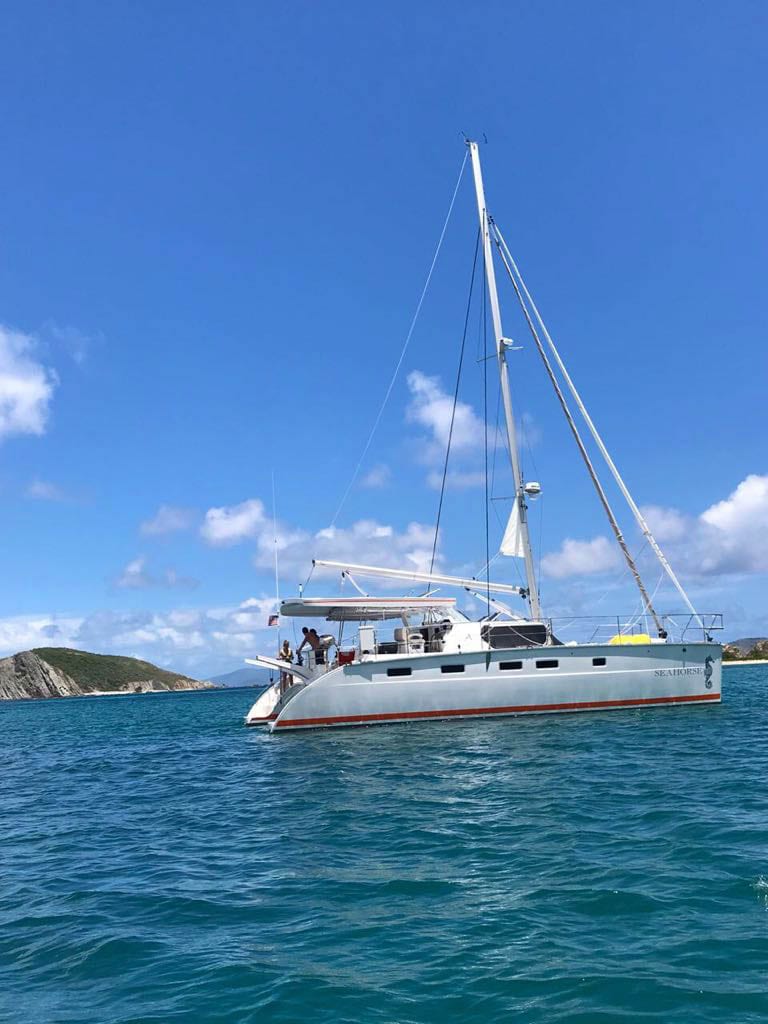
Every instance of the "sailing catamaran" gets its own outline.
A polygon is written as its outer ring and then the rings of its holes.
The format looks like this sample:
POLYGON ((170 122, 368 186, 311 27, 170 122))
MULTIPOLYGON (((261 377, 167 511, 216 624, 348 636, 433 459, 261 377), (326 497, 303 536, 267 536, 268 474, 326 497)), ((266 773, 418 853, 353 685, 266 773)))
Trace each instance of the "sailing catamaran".
POLYGON ((477 142, 468 141, 480 224, 479 233, 492 323, 513 488, 512 510, 500 547, 500 553, 523 560, 526 582, 522 587, 478 577, 461 577, 316 559, 312 566, 336 571, 356 589, 357 597, 303 597, 281 601, 280 614, 338 623, 340 635, 319 637, 303 664, 289 664, 265 655, 248 661, 280 673, 283 678, 266 689, 247 714, 246 725, 267 725, 272 731, 421 720, 712 703, 721 700, 721 646, 712 641, 711 631, 722 627, 721 616, 698 614, 660 548, 604 444, 554 344, 496 222, 487 210, 477 142), (529 533, 528 502, 540 492, 539 483, 523 479, 506 357, 513 343, 503 334, 493 257, 497 256, 508 276, 534 342, 615 537, 642 599, 642 612, 628 623, 613 618, 612 635, 563 643, 551 619, 543 617, 529 533), (565 394, 572 399, 649 546, 685 604, 684 615, 659 615, 611 507, 565 394), (371 578, 426 586, 424 596, 369 596, 357 581, 371 578), (475 622, 457 608, 455 598, 442 596, 445 586, 463 590, 487 603, 487 614, 475 622), (524 599, 528 614, 518 616, 503 601, 509 594, 524 599), (355 627, 345 642, 343 634, 347 623, 355 627))

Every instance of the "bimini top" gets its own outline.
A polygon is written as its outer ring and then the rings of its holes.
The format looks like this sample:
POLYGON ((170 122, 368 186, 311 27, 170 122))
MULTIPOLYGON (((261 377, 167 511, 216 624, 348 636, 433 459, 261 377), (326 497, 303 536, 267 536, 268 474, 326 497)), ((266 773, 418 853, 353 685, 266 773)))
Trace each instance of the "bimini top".
POLYGON ((285 616, 308 617, 321 617, 331 621, 358 621, 392 619, 400 618, 411 613, 421 614, 427 611, 443 612, 450 617, 456 605, 456 598, 412 597, 356 597, 354 598, 310 598, 292 599, 281 602, 280 613, 285 616))

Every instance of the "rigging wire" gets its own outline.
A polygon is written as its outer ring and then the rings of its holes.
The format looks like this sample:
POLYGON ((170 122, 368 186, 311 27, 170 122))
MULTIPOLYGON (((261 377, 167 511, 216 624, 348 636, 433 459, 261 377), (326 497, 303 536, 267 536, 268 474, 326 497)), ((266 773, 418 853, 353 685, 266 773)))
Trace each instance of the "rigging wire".
POLYGON ((453 434, 460 382, 464 358, 467 333, 474 287, 480 238, 480 229, 478 229, 473 259, 468 297, 463 329, 453 400, 441 485, 431 557, 429 575, 433 571, 436 554, 441 516, 446 486, 448 466, 453 434))
POLYGON ((617 521, 571 413, 566 400, 532 319, 515 277, 509 264, 505 250, 499 242, 499 237, 494 238, 503 264, 511 281, 535 344, 570 428, 614 534, 640 591, 645 605, 654 620, 657 630, 661 633, 663 628, 630 552, 617 521))
POLYGON ((468 150, 466 150, 448 209, 425 282, 401 350, 400 355, 381 404, 368 437, 349 482, 343 494, 330 525, 334 526, 358 476, 364 460, 368 452, 395 384, 425 299, 433 274, 454 206, 468 157, 468 150))
POLYGON ((576 388, 550 335, 538 309, 527 288, 521 274, 497 225, 493 225, 496 243, 499 250, 505 252, 509 260, 507 271, 511 275, 514 270, 513 282, 516 290, 518 281, 566 383, 593 438, 630 509, 641 531, 646 538, 657 558, 700 627, 704 630, 704 623, 695 608, 655 539, 642 513, 634 500, 609 453, 576 388))

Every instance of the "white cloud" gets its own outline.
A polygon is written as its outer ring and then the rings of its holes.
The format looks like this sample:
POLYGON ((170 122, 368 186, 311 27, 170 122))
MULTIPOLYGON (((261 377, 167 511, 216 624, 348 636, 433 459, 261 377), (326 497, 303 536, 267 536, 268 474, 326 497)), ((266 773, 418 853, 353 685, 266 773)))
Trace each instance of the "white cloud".
POLYGON ((641 510, 656 540, 661 544, 677 541, 684 536, 689 527, 688 517, 674 509, 654 505, 644 506, 641 510))
POLYGON ((140 556, 127 564, 114 582, 116 587, 123 589, 141 589, 151 585, 149 576, 146 574, 145 569, 146 557, 140 556))
POLYGON ((142 555, 128 563, 114 581, 114 586, 119 589, 132 589, 137 590, 158 587, 192 589, 198 585, 198 581, 191 578, 180 576, 173 567, 165 569, 157 574, 149 572, 146 568, 146 557, 142 555))
MULTIPOLYGON (((444 391, 439 378, 426 375, 417 370, 410 373, 407 380, 412 399, 406 409, 406 421, 418 424, 427 431, 418 450, 417 460, 428 465, 442 465, 447 447, 454 401, 453 396, 444 391)), ((451 446, 451 466, 446 485, 458 489, 483 486, 486 475, 477 468, 482 460, 482 449, 485 442, 485 428, 482 419, 468 403, 457 400, 451 446)), ((541 432, 530 413, 524 412, 517 425, 517 441, 521 450, 533 447, 541 441, 541 432)), ((507 446, 505 432, 488 423, 488 446, 503 457, 507 446)), ((439 490, 443 473, 433 469, 427 474, 427 485, 439 490)))
POLYGON ((257 499, 249 499, 235 506, 210 508, 206 513, 204 522, 200 529, 201 536, 209 544, 215 546, 224 546, 233 545, 250 538, 258 537, 268 524, 263 503, 257 499))
POLYGON ((727 499, 713 505, 701 515, 701 520, 711 526, 733 535, 743 535, 745 530, 753 541, 757 539, 755 535, 757 527, 763 534, 768 523, 768 475, 762 476, 751 474, 737 486, 727 499))
POLYGON ((57 485, 49 481, 45 481, 40 479, 36 479, 29 484, 25 491, 26 497, 37 500, 61 502, 67 500, 67 496, 63 490, 57 485))
MULTIPOLYGON (((714 504, 698 515, 686 514, 677 509, 653 505, 644 507, 642 511, 655 537, 662 546, 674 569, 689 578, 768 573, 768 475, 751 474, 741 481, 727 498, 714 504)), ((560 551, 543 556, 542 567, 546 574, 558 578, 574 575, 607 571, 619 565, 618 549, 605 537, 597 537, 590 541, 565 540, 560 551)))
POLYGON ((194 514, 192 510, 180 507, 167 505, 161 505, 155 515, 150 519, 141 523, 140 531, 143 535, 152 536, 157 536, 190 529, 194 522, 194 514))
POLYGON ((738 573, 768 573, 768 475, 751 474, 745 478, 725 500, 716 503, 697 516, 685 515, 677 510, 654 506, 643 510, 657 539, 668 546, 668 553, 673 565, 694 576, 724 575, 738 573))
POLYGON ((388 567, 428 568, 431 557, 434 527, 414 522, 401 531, 372 519, 360 520, 345 528, 332 526, 313 532, 278 521, 276 525, 265 515, 263 503, 258 499, 250 499, 235 506, 209 509, 200 532, 207 543, 222 546, 248 540, 255 541, 254 567, 273 572, 276 541, 281 578, 306 578, 313 557, 388 567))
POLYGON ((389 484, 391 477, 391 471, 389 466, 385 464, 377 464, 370 469, 363 477, 360 482, 363 487, 375 489, 382 488, 389 484))
POLYGON ((45 614, 26 616, 16 616, 0 619, 0 657, 2 657, 35 647, 46 646, 66 646, 76 634, 83 617, 58 617, 45 614))
POLYGON ((58 381, 54 371, 44 366, 35 359, 35 341, 33 337, 0 325, 0 438, 23 434, 42 435, 46 429, 51 399, 58 381))
POLYGON ((606 536, 599 536, 587 541, 565 539, 559 551, 547 554, 542 559, 542 570, 546 575, 558 579, 576 575, 596 574, 615 570, 620 564, 619 553, 615 545, 606 536))
MULTIPOLYGON (((428 376, 416 369, 408 375, 407 382, 412 397, 406 411, 406 419, 423 427, 427 432, 429 440, 424 451, 425 461, 431 461, 443 457, 447 446, 454 401, 452 396, 443 391, 439 378, 428 376)), ((481 445, 484 437, 483 423, 468 403, 458 401, 456 405, 452 441, 453 453, 461 453, 481 445)))
POLYGON ((274 597, 252 597, 235 606, 197 609, 182 608, 164 612, 142 611, 99 611, 92 614, 59 616, 41 614, 0 619, 0 657, 41 646, 66 646, 102 653, 114 653, 143 658, 161 666, 188 673, 199 678, 235 667, 245 658, 259 652, 271 652, 276 644, 276 630, 267 627, 267 616, 276 609, 274 597))
MULTIPOLYGON (((280 576, 292 574, 302 577, 308 572, 312 558, 324 559, 393 568, 401 568, 425 571, 429 569, 435 527, 412 522, 402 532, 374 520, 359 520, 347 528, 327 527, 313 534, 303 530, 287 531, 282 527, 278 528, 280 576)), ((274 565, 274 543, 270 526, 260 540, 254 564, 257 568, 268 569, 274 565)))

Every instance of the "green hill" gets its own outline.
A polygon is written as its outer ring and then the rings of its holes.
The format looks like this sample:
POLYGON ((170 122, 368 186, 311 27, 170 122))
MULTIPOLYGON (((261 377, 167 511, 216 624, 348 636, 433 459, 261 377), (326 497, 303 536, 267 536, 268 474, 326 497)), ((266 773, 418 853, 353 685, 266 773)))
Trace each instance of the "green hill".
POLYGON ((138 684, 151 681, 155 689, 170 689, 185 688, 193 684, 202 685, 189 677, 162 669, 148 662, 129 657, 97 654, 66 648, 36 648, 31 652, 71 678, 85 691, 130 690, 138 684))
POLYGON ((735 640, 723 646, 723 661, 748 660, 768 660, 768 638, 762 637, 751 637, 735 640))

